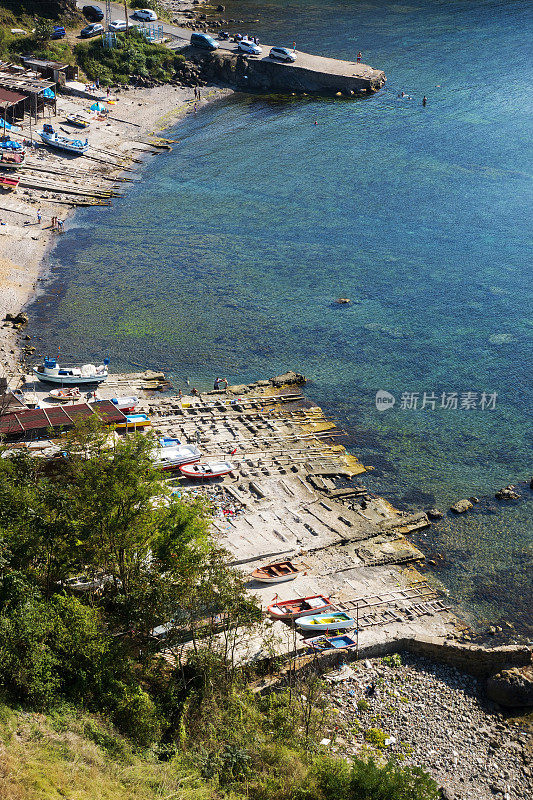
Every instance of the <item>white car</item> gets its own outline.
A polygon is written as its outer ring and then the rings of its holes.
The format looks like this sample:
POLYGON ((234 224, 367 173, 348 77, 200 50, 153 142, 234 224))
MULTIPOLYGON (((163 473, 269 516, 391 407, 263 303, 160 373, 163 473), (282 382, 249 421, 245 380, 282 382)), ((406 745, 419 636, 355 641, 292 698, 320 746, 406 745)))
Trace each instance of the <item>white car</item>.
POLYGON ((158 19, 157 15, 153 10, 149 9, 139 9, 133 14, 133 18, 141 20, 150 21, 155 21, 158 19))
POLYGON ((109 31, 116 32, 121 32, 126 31, 127 27, 125 20, 116 20, 109 23, 109 31))
POLYGON ((294 62, 296 59, 296 54, 288 48, 282 47, 274 47, 270 49, 269 58, 280 60, 287 62, 294 62))
POLYGON ((245 39, 242 39, 238 44, 237 50, 244 53, 251 55, 260 55, 262 52, 261 48, 253 42, 245 39))

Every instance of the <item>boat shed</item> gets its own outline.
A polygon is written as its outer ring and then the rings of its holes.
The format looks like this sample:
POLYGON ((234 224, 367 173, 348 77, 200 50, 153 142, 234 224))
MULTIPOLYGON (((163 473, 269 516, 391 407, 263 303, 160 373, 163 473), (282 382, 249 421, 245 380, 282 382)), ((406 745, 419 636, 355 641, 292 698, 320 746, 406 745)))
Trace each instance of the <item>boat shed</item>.
POLYGON ((24 112, 34 116, 35 121, 40 113, 44 114, 44 110, 47 105, 53 105, 55 115, 56 111, 56 99, 55 95, 56 85, 54 81, 38 79, 33 72, 27 71, 17 74, 5 71, 0 68, 0 89, 17 94, 24 97, 24 112), (47 97, 50 93, 53 97, 47 97))
POLYGON ((68 81, 78 79, 78 66, 47 60, 43 60, 30 57, 24 57, 23 59, 25 66, 39 74, 44 78, 54 81, 57 86, 62 86, 68 81))
POLYGON ((16 119, 23 119, 25 111, 26 96, 17 92, 8 91, 8 90, 0 88, 0 109, 2 113, 2 119, 14 124, 16 119))
POLYGON ((73 427, 77 420, 85 419, 97 413, 107 425, 126 421, 126 416, 109 400, 102 400, 91 404, 85 403, 37 409, 23 410, 15 412, 7 413, 0 417, 0 436, 13 440, 27 437, 34 438, 48 437, 51 428, 56 432, 68 429, 73 427))

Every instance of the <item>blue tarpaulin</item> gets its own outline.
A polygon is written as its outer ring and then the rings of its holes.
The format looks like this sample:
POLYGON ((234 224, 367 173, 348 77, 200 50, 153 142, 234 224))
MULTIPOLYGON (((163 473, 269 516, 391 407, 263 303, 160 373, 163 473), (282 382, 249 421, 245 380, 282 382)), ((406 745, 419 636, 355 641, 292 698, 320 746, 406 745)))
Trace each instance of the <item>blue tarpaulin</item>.
POLYGON ((8 130, 15 132, 21 132, 21 128, 20 128, 9 123, 2 118, 0 118, 0 127, 3 131, 5 125, 5 129, 8 130))
POLYGON ((55 92, 50 88, 45 88, 43 92, 43 96, 46 98, 51 99, 55 99, 55 92))

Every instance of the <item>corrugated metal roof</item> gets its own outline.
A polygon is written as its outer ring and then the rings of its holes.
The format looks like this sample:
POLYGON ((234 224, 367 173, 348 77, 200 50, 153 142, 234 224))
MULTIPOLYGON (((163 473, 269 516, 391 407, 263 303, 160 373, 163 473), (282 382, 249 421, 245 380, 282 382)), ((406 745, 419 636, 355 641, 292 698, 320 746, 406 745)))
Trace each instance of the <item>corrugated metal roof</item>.
POLYGON ((17 412, 8 413, 0 417, 0 434, 7 436, 51 428, 72 427, 77 419, 88 417, 97 412, 108 425, 125 420, 125 415, 109 399, 89 404, 85 403, 39 409, 22 410, 17 412))
POLYGON ((25 100, 27 96, 14 92, 13 92, 0 88, 0 106, 6 104, 11 105, 25 100))

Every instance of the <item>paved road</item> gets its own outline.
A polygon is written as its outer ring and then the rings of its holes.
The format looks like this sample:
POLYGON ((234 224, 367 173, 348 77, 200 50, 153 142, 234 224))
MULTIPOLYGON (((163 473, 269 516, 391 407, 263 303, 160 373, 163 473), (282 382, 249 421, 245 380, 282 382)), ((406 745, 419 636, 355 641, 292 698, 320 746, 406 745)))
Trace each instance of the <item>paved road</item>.
MULTIPOLYGON (((322 57, 304 53, 298 50, 296 63, 287 63, 275 62, 286 68, 293 68, 298 67, 322 73, 326 73, 339 76, 369 78, 379 75, 380 71, 376 70, 365 64, 322 57)), ((184 46, 189 42, 192 33, 191 29, 178 26, 164 22, 155 24, 162 24, 164 32, 182 41, 184 46)), ((112 20, 124 19, 124 4, 112 3, 112 20)), ((237 53, 237 48, 234 42, 220 41, 220 49, 237 53)), ((261 44, 263 55, 258 58, 271 62, 268 54, 272 45, 261 44)), ((132 18, 133 11, 129 13, 129 20, 131 24, 138 25, 143 24, 132 18)), ((77 5, 80 10, 83 5, 88 4, 88 0, 77 0, 77 5)), ((100 7, 105 14, 105 4, 93 3, 100 7)), ((216 36, 216 32, 212 35, 216 36)))

